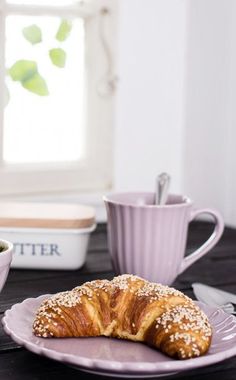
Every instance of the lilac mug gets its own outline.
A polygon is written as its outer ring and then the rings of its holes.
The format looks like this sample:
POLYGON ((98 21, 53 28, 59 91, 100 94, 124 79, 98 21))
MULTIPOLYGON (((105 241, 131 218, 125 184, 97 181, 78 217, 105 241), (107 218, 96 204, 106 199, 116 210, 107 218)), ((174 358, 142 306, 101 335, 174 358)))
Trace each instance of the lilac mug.
POLYGON ((115 273, 117 274, 128 273, 140 276, 150 281, 170 285, 176 278, 181 273, 210 250, 218 241, 222 235, 224 227, 224 223, 220 214, 215 210, 207 208, 199 209, 194 209, 192 200, 184 196, 170 194, 166 204, 162 206, 156 205, 154 203, 155 194, 150 192, 134 192, 132 193, 115 193, 104 196, 108 220, 108 239, 109 249, 115 273), (215 224, 215 228, 213 232, 206 242, 191 254, 184 258, 189 223, 200 214, 209 214, 213 217, 215 224))

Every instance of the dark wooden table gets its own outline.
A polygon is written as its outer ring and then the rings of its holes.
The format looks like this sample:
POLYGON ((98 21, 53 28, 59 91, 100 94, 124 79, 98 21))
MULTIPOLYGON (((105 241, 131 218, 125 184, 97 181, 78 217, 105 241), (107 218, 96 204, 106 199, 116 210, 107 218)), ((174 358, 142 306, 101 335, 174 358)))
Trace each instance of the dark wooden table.
MULTIPOLYGON (((86 265, 82 269, 74 271, 11 270, 6 284, 0 296, 0 309, 1 317, 6 309, 28 297, 36 297, 42 294, 56 292, 70 289, 86 281, 98 278, 113 278, 113 272, 107 249, 106 225, 99 225, 91 238, 86 265)), ((81 379, 102 380, 101 376, 88 374, 71 368, 65 365, 33 354, 15 343, 6 335, 1 326, 0 333, 0 380, 31 380, 48 379, 52 380, 69 379, 81 379)), ((236 230, 226 228, 222 239, 212 251, 182 274, 173 285, 193 298, 191 284, 198 281, 236 293, 236 230)), ((168 379, 234 380, 236 379, 236 356, 218 364, 168 377, 168 379)), ((187 249, 187 254, 204 241, 211 232, 213 227, 210 223, 202 222, 193 222, 190 227, 187 249)))

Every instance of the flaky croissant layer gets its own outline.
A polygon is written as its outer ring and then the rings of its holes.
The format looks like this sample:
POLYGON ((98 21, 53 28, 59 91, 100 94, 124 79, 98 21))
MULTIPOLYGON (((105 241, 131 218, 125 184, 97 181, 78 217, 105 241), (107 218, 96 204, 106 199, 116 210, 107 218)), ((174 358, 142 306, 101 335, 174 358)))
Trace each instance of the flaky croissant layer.
POLYGON ((111 281, 105 280, 97 280, 85 283, 69 291, 58 293, 43 302, 37 312, 33 325, 33 331, 35 335, 43 338, 56 337, 78 337, 107 336, 141 342, 153 346, 171 357, 186 359, 203 355, 208 349, 211 342, 212 330, 207 317, 191 299, 176 289, 147 281, 139 277, 125 274, 115 277, 111 281))

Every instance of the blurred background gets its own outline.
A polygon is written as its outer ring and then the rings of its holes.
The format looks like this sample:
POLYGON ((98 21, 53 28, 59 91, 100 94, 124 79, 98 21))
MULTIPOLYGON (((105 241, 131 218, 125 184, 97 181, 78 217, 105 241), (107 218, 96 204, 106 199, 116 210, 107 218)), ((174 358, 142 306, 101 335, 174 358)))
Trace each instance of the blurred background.
POLYGON ((0 194, 2 199, 83 203, 95 206, 98 222, 106 219, 102 195, 112 191, 141 190, 154 191, 156 175, 166 170, 172 177, 171 192, 188 194, 198 206, 215 207, 222 213, 227 224, 236 227, 236 204, 233 197, 236 192, 236 156, 234 144, 236 140, 235 120, 236 116, 235 97, 236 87, 236 2, 232 0, 89 0, 82 1, 63 0, 0 0, 0 194))

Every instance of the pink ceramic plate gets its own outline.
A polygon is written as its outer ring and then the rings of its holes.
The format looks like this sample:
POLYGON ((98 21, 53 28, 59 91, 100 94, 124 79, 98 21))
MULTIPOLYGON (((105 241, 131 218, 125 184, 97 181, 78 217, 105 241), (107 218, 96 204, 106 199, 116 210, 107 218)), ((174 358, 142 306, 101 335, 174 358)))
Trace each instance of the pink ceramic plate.
POLYGON ((230 357, 236 355, 236 318, 212 307, 207 306, 201 303, 198 304, 208 316, 213 327, 214 332, 212 344, 208 353, 204 356, 197 358, 182 361, 171 359, 155 350, 143 344, 102 337, 96 338, 86 338, 46 339, 35 337, 32 333, 32 324, 36 310, 40 304, 49 295, 44 295, 37 298, 29 298, 6 311, 2 320, 5 332, 17 343, 25 347, 36 354, 43 355, 49 358, 60 361, 82 370, 114 377, 154 377, 168 375, 178 372, 192 369, 216 363, 230 357))

